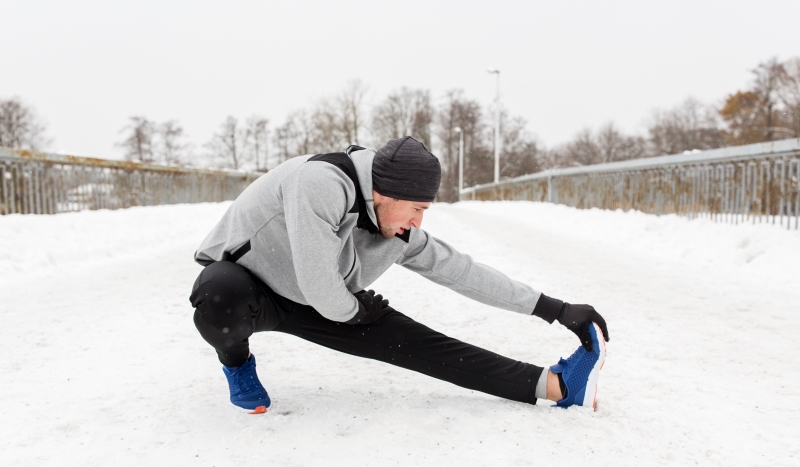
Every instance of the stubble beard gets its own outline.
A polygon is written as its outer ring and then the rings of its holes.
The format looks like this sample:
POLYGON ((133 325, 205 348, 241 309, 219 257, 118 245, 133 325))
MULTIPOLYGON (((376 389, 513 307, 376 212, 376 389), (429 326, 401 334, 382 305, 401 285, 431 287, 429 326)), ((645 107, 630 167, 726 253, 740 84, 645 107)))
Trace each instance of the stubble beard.
POLYGON ((382 224, 381 220, 384 215, 387 211, 387 206, 383 204, 375 204, 374 206, 378 228, 382 236, 386 238, 393 238, 396 233, 390 226, 386 226, 382 224))

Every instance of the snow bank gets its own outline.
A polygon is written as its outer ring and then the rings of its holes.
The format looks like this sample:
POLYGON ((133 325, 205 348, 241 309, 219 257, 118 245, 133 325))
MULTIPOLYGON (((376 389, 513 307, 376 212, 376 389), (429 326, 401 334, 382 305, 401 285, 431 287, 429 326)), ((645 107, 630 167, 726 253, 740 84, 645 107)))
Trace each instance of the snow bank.
POLYGON ((191 239, 203 238, 230 203, 180 205, 151 207, 134 207, 129 209, 70 212, 51 216, 11 215, 0 217, 0 278, 6 278, 16 273, 30 273, 35 274, 73 268, 77 265, 107 262, 126 258, 149 256, 173 249, 191 239))
POLYGON ((673 215, 659 216, 649 215, 636 211, 579 210, 560 205, 522 201, 518 202, 461 202, 458 208, 483 215, 515 219, 522 225, 575 241, 590 242, 601 248, 620 248, 662 260, 679 260, 710 271, 735 268, 743 273, 767 276, 774 280, 787 281, 796 286, 800 283, 796 276, 800 271, 800 231, 787 229, 778 225, 749 223, 738 225, 716 222, 706 219, 690 219, 673 215))

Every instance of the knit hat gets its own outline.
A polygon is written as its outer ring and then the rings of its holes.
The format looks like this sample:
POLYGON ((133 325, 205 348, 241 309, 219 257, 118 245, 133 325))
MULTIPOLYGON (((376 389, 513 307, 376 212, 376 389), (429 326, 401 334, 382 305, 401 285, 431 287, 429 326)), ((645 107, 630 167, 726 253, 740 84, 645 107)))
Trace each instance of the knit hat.
POLYGON ((410 136, 390 141, 376 152, 374 157, 372 169, 373 187, 379 194, 392 198, 412 201, 429 202, 433 201, 439 188, 441 177, 441 169, 439 161, 424 145, 410 136))

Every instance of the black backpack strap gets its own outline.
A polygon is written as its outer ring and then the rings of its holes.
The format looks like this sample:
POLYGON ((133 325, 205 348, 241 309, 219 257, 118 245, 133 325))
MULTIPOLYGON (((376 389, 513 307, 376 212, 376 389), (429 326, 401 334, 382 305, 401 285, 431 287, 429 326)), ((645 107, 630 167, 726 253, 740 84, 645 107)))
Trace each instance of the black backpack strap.
POLYGON ((251 244, 249 239, 247 242, 240 247, 234 252, 225 252, 223 255, 223 261, 236 262, 248 252, 251 250, 251 244))
MULTIPOLYGON (((357 227, 368 231, 373 234, 379 233, 379 229, 375 225, 370 218, 367 211, 366 202, 363 196, 357 175, 355 165, 349 156, 352 152, 365 149, 359 146, 351 145, 343 152, 314 155, 307 161, 320 161, 329 163, 337 167, 354 183, 356 192, 356 201, 349 211, 351 213, 358 213, 357 227)), ((408 244, 410 231, 406 231, 401 235, 395 235, 408 244)))
POLYGON ((366 148, 355 145, 350 145, 345 151, 345 152, 349 157, 352 152, 363 150, 366 149, 366 148))
POLYGON ((356 173, 355 165, 347 154, 343 152, 333 153, 315 155, 308 159, 311 161, 320 161, 329 163, 340 169, 354 183, 356 190, 356 201, 348 212, 353 213, 360 212, 362 205, 365 207, 365 202, 360 187, 356 173))

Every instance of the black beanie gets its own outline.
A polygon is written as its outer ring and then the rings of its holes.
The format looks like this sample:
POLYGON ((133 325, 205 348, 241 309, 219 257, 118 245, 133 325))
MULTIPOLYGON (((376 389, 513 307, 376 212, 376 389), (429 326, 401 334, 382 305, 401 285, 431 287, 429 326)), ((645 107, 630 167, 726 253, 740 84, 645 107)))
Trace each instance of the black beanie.
POLYGON ((441 169, 439 161, 424 145, 410 136, 390 141, 376 152, 372 168, 373 188, 381 195, 396 199, 425 202, 432 202, 438 191, 441 178, 441 169))

